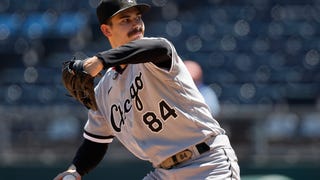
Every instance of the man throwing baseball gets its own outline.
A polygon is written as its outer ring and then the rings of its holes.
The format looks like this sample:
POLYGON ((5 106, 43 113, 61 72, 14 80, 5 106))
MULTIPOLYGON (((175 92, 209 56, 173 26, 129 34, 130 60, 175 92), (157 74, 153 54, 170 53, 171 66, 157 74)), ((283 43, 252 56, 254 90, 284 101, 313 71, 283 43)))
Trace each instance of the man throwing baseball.
POLYGON ((99 53, 85 60, 77 60, 70 67, 76 70, 80 69, 94 77, 105 68, 106 72, 96 86, 94 90, 95 94, 96 106, 88 111, 88 119, 84 129, 84 142, 79 148, 68 170, 57 175, 54 180, 60 180, 67 175, 73 175, 78 180, 96 166, 103 158, 110 142, 116 138, 131 152, 140 159, 151 162, 155 169, 144 177, 144 180, 199 180, 204 179, 227 180, 240 179, 240 172, 235 153, 224 130, 212 116, 206 103, 193 81, 187 69, 177 53, 172 43, 165 38, 151 37, 144 37, 145 28, 141 15, 151 7, 146 4, 137 4, 135 0, 102 0, 99 4, 96 11, 100 24, 100 30, 109 41, 112 49, 99 53))

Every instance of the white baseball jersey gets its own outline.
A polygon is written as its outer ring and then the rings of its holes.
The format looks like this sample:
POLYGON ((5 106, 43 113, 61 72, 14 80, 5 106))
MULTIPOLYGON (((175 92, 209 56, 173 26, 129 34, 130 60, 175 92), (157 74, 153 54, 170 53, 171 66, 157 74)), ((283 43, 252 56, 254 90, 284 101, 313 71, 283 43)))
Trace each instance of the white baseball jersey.
POLYGON ((95 111, 90 110, 88 116, 88 120, 85 126, 84 137, 94 142, 107 143, 112 142, 113 137, 117 137, 122 144, 138 158, 149 161, 155 166, 159 165, 165 159, 187 148, 204 140, 211 135, 216 135, 225 133, 216 120, 212 117, 208 107, 193 81, 183 62, 170 42, 165 40, 172 47, 172 61, 170 70, 163 69, 150 62, 137 64, 129 64, 121 74, 110 68, 97 85, 95 89, 97 103, 99 110, 95 111))

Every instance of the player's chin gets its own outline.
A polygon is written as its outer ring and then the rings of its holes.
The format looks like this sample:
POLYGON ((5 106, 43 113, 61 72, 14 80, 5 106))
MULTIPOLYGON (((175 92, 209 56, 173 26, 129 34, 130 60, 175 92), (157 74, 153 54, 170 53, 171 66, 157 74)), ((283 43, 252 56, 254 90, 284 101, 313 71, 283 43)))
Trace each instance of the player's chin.
POLYGON ((134 40, 136 40, 140 39, 144 37, 144 34, 142 33, 137 33, 133 35, 129 38, 133 41, 134 40))

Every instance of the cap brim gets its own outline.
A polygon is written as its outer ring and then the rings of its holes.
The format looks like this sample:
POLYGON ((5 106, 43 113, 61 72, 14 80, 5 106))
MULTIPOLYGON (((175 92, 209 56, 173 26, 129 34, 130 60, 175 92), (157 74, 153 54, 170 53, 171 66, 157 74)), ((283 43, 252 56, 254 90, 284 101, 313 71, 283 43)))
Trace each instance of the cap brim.
POLYGON ((125 11, 132 8, 136 8, 142 13, 144 13, 150 9, 150 5, 142 3, 140 4, 135 5, 125 8, 121 9, 113 14, 109 19, 113 17, 121 12, 125 11))

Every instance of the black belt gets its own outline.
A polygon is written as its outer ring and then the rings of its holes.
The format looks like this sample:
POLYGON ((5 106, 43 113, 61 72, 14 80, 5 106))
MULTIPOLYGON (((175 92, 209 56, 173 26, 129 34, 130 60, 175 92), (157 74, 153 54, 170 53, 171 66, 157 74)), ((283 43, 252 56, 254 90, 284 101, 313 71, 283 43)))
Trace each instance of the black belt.
POLYGON ((208 146, 205 142, 203 142, 198 144, 197 143, 196 147, 200 155, 201 154, 202 154, 210 150, 209 144, 208 146))
MULTIPOLYGON (((163 161, 160 165, 160 167, 166 169, 170 169, 175 166, 177 166, 177 165, 187 161, 187 160, 191 159, 194 152, 191 150, 194 148, 190 148, 183 151, 179 152, 176 154, 170 157, 163 161)), ((210 150, 209 144, 208 146, 205 142, 203 142, 196 145, 195 146, 195 147, 200 155, 210 150)))

